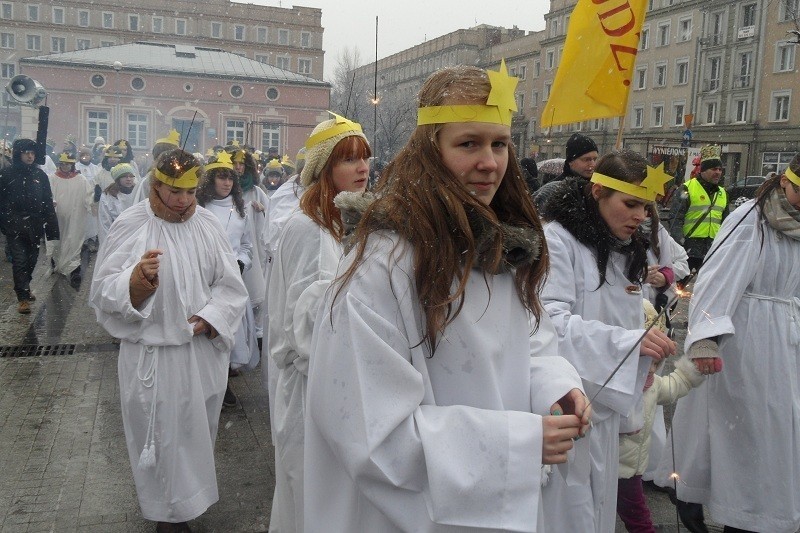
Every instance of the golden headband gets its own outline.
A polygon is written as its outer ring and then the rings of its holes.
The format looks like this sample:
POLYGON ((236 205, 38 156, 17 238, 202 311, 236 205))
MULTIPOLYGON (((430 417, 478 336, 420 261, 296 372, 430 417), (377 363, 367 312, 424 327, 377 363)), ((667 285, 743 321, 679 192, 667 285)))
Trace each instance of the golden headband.
POLYGON ((796 174, 795 174, 788 166, 784 172, 784 175, 795 185, 799 187, 800 187, 800 177, 796 174))
POLYGON ((175 178, 167 175, 156 169, 154 171, 154 176, 161 182, 171 187, 186 189, 196 188, 199 181, 198 173, 201 168, 198 166, 194 166, 182 173, 179 177, 175 178))
POLYGON ((206 172, 216 169, 220 168, 232 170, 234 169, 233 163, 230 155, 226 152, 220 152, 215 162, 207 164, 203 167, 206 172))
POLYGON ((504 59, 502 58, 499 71, 486 70, 491 85, 491 89, 485 104, 434 106, 422 107, 418 109, 418 125, 472 122, 483 122, 511 126, 512 112, 518 111, 515 95, 518 78, 508 75, 504 59))
POLYGON ((361 125, 335 113, 328 111, 335 118, 335 124, 331 127, 311 135, 305 143, 306 150, 310 149, 314 146, 326 140, 346 132, 361 133, 362 129, 361 125))
POLYGON ((662 163, 657 167, 647 166, 647 177, 638 185, 631 183, 596 172, 594 172, 590 181, 633 196, 648 201, 655 201, 658 195, 665 196, 665 184, 675 178, 664 172, 663 168, 664 164, 662 163))

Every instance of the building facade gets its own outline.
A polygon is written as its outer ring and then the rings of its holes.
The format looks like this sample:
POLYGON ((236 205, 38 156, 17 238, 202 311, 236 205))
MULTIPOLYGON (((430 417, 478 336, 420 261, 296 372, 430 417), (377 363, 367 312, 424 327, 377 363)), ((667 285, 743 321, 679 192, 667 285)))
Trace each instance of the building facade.
MULTIPOLYGON (((322 42, 321 10, 317 8, 299 7, 286 8, 238 3, 227 0, 208 0, 201 2, 190 0, 176 0, 167 4, 157 0, 138 0, 135 5, 117 0, 92 0, 14 1, 2 0, 0 4, 0 82, 4 85, 15 75, 21 73, 21 62, 24 58, 114 46, 142 41, 178 44, 221 49, 249 59, 322 81, 324 57, 322 42)), ((21 130, 21 114, 18 108, 12 107, 4 112, 5 133, 11 138, 21 130)), ((125 64, 125 57, 118 57, 119 61, 125 64)))

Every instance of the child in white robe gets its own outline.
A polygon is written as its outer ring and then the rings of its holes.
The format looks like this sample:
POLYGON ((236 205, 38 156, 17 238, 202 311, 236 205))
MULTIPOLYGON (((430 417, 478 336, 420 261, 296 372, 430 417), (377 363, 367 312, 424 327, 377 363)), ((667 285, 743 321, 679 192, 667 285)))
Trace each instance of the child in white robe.
MULTIPOLYGON (((549 263, 541 226, 513 154, 510 127, 516 82, 502 62, 499 73, 466 66, 442 69, 430 77, 420 90, 418 125, 407 144, 384 172, 375 202, 365 212, 352 237, 353 248, 338 271, 342 274, 328 291, 316 321, 309 370, 305 451, 305 531, 346 531, 543 531, 548 512, 540 504, 543 465, 565 462, 573 440, 587 430, 590 413, 575 370, 557 354, 555 335, 537 297, 549 263)), ((311 162, 308 151, 304 176, 311 162)))
POLYGON ((124 210, 133 205, 133 190, 135 182, 134 170, 132 166, 126 163, 119 163, 112 168, 111 173, 114 183, 105 189, 100 199, 98 210, 98 238, 100 245, 104 241, 113 222, 124 210))
POLYGON ((98 254, 89 298, 99 323, 113 336, 121 340, 118 368, 122 414, 128 451, 143 517, 158 522, 157 532, 189 532, 187 521, 196 518, 218 499, 214 454, 214 447, 221 405, 226 385, 230 353, 248 297, 227 237, 215 216, 195 203, 195 192, 201 170, 192 155, 177 148, 160 159, 149 200, 125 210, 115 222, 98 254))

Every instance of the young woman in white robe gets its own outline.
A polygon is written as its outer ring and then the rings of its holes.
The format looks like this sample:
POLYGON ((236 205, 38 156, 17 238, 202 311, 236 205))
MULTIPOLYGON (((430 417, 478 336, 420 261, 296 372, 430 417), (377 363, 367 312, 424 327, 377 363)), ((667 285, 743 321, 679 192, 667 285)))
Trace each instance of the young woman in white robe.
POLYGON ((599 161, 590 183, 577 178, 564 181, 564 196, 548 202, 542 215, 547 222, 545 229, 551 260, 551 270, 542 292, 542 302, 558 333, 560 353, 574 365, 581 377, 594 409, 593 428, 589 435, 590 462, 577 472, 566 473, 556 470, 544 491, 544 506, 557 516, 556 531, 609 532, 615 528, 619 457, 619 433, 634 431, 642 427, 642 392, 651 359, 660 360, 675 352, 674 343, 655 327, 641 340, 644 331, 642 286, 647 274, 647 246, 636 230, 645 217, 646 204, 655 200, 656 192, 663 194, 663 178, 658 191, 642 185, 649 171, 645 159, 629 150, 604 155, 599 161), (605 384, 629 351, 630 356, 605 384))
POLYGON ((336 272, 343 250, 341 242, 343 227, 338 210, 333 201, 335 194, 344 191, 364 192, 367 184, 370 149, 360 125, 339 117, 322 122, 316 126, 306 143, 306 163, 300 178, 305 191, 300 201, 300 208, 289 217, 283 228, 273 262, 268 291, 268 307, 270 311, 268 340, 269 353, 277 368, 274 412, 276 475, 276 484, 270 523, 270 532, 303 532, 303 450, 306 386, 313 328, 321 300, 336 272))
POLYGON ((105 189, 100 199, 98 210, 98 238, 100 245, 104 241, 112 224, 124 210, 133 205, 133 190, 135 183, 134 167, 126 163, 119 163, 113 167, 111 172, 114 183, 105 189))
POLYGON ((575 370, 557 353, 555 336, 537 296, 548 262, 541 226, 513 154, 510 126, 514 79, 507 75, 504 62, 493 85, 485 71, 472 67, 443 68, 428 79, 421 90, 418 125, 409 142, 384 172, 375 203, 367 209, 353 236, 354 247, 339 270, 344 274, 329 290, 316 321, 308 385, 305 460, 305 526, 307 532, 334 531, 542 531, 549 512, 539 504, 544 464, 565 462, 573 439, 587 431, 590 414, 575 370))
POLYGON ((85 241, 86 221, 91 212, 94 190, 85 177, 75 170, 75 159, 67 153, 61 153, 59 160, 59 168, 49 178, 59 226, 60 240, 53 248, 47 250, 47 255, 51 258, 53 271, 68 277, 73 287, 77 288, 81 281, 81 250, 85 241))
MULTIPOLYGON (((242 200, 242 192, 229 155, 222 152, 218 158, 212 159, 210 163, 204 166, 204 176, 197 193, 198 203, 213 213, 217 218, 225 231, 242 273, 246 272, 252 267, 252 243, 251 238, 252 208, 242 200)), ((250 306, 246 306, 245 314, 241 324, 237 331, 235 344, 231 356, 231 369, 237 369, 244 367, 251 371, 258 363, 260 354, 256 339, 254 318, 250 306)), ((235 396, 228 385, 225 405, 235 405, 236 400, 235 396)))
POLYGON ((121 341, 118 368, 122 416, 130 461, 142 514, 148 520, 159 521, 157 532, 190 531, 185 522, 199 516, 218 499, 213 448, 226 384, 230 352, 248 297, 228 240, 217 219, 204 208, 196 206, 195 192, 200 171, 192 155, 177 149, 164 157, 149 199, 128 209, 117 219, 99 252, 89 298, 101 326, 121 341))
POLYGON ((672 487, 671 472, 678 473, 677 499, 707 506, 714 521, 739 531, 767 531, 777 533, 793 533, 800 529, 800 445, 800 374, 797 363, 800 352, 800 156, 795 156, 784 174, 767 180, 752 199, 727 217, 698 276, 690 304, 685 352, 702 365, 700 370, 711 374, 715 357, 723 361, 722 371, 708 378, 705 384, 678 402, 673 422, 675 461, 673 465, 669 438, 655 482, 672 487))

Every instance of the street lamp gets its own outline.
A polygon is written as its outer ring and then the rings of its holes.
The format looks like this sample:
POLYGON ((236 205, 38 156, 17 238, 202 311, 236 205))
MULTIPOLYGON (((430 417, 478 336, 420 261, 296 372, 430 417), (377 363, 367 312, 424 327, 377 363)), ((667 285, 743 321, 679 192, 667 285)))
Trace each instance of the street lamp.
POLYGON ((118 134, 119 134, 118 138, 122 139, 126 137, 121 134, 122 124, 121 113, 120 96, 119 77, 119 73, 122 69, 123 66, 121 62, 117 60, 112 65, 115 72, 116 104, 116 129, 118 134))

